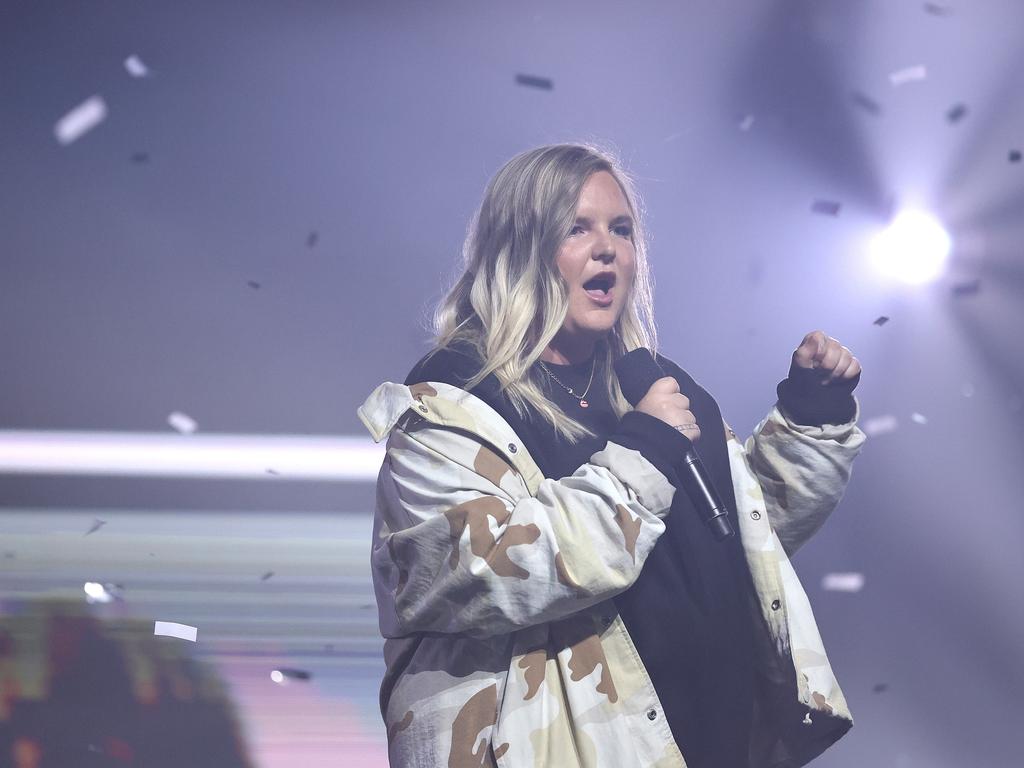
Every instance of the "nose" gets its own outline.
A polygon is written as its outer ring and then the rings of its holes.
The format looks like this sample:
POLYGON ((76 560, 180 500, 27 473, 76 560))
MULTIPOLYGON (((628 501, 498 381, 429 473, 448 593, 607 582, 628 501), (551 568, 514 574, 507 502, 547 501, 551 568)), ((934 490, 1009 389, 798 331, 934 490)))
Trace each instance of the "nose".
POLYGON ((606 232, 603 236, 597 239, 594 244, 592 251, 592 258, 607 263, 615 259, 616 255, 614 240, 610 233, 606 232))

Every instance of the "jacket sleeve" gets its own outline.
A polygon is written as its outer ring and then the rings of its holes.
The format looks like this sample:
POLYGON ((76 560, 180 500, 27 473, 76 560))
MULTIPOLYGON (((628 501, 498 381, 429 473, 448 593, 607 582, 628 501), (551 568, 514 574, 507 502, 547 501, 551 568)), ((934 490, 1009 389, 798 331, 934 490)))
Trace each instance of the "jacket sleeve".
POLYGON ((466 633, 484 638, 567 616, 625 590, 637 578, 647 555, 662 532, 674 490, 661 472, 638 451, 611 441, 567 478, 542 480, 533 495, 505 459, 471 433, 423 422, 413 426, 396 427, 389 438, 385 460, 380 473, 371 564, 384 637, 397 637, 416 632, 466 633))
POLYGON ((807 425, 798 423, 776 405, 745 442, 745 451, 749 465, 761 486, 769 519, 787 554, 791 556, 822 526, 841 499, 851 474, 853 460, 862 448, 866 436, 856 425, 860 407, 856 403, 852 420, 841 424, 807 425))

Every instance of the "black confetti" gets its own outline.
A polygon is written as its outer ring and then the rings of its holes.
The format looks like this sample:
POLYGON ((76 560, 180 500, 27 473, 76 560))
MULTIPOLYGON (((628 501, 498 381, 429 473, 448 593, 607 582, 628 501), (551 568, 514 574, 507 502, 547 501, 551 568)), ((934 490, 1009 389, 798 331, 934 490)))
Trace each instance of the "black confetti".
POLYGON ((545 90, 553 90, 553 82, 551 79, 530 75, 520 74, 516 74, 515 78, 515 82, 520 85, 545 90))
POLYGON ((889 685, 884 683, 880 683, 874 685, 872 689, 874 693, 882 693, 888 690, 889 685))
POLYGON ((259 290, 261 288, 261 284, 257 281, 249 280, 247 283, 249 287, 255 290, 259 290))
POLYGON ((312 678, 312 673, 306 670, 291 668, 278 668, 278 672, 285 677, 291 679, 308 681, 312 678))
POLYGON ((94 519, 94 521, 92 525, 89 529, 83 536, 87 536, 92 534, 97 531, 105 525, 106 521, 98 519, 94 519))
POLYGON ((865 112, 874 116, 880 115, 882 111, 880 104, 869 96, 860 91, 853 91, 851 95, 854 104, 865 112))
POLYGON ((952 9, 950 6, 935 2, 924 2, 924 10, 928 13, 935 16, 947 16, 952 13, 952 9))
POLYGON ((133 164, 145 164, 149 162, 150 156, 147 152, 136 152, 132 154, 130 159, 133 164))
POLYGON ((887 316, 880 316, 873 321, 873 325, 878 326, 883 326, 891 319, 887 316))
POLYGON ((968 111, 966 106, 963 104, 956 104, 947 111, 946 118, 949 123, 954 124, 960 121, 966 116, 968 111))
POLYGON ((981 282, 979 278, 972 280, 956 284, 952 286, 952 294, 955 296, 965 296, 977 294, 980 290, 981 282))
POLYGON ((268 571, 261 576, 261 581, 266 581, 273 577, 275 573, 274 571, 268 571))
POLYGON ((811 207, 812 212, 823 215, 838 216, 841 208, 841 203, 827 200, 815 200, 811 207))
POLYGON ((1022 151, 1014 149, 1009 151, 1008 157, 1009 163, 1020 163, 1022 159, 1022 151))
POLYGON ((316 246, 318 242, 319 238, 318 232, 314 230, 310 232, 307 238, 306 243, 307 248, 312 248, 316 246))
POLYGON ((275 476, 280 476, 280 473, 276 470, 272 468, 268 468, 265 473, 275 476))

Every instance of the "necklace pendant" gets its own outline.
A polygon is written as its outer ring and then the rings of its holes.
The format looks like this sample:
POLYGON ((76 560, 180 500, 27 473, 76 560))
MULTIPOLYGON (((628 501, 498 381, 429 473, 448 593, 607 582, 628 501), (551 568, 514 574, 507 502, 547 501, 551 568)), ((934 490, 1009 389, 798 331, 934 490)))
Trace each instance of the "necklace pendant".
POLYGON ((573 389, 571 388, 567 388, 567 390, 570 395, 574 395, 575 394, 573 389))
POLYGON ((587 408, 589 407, 589 403, 584 399, 580 399, 580 403, 579 403, 581 408, 587 408))

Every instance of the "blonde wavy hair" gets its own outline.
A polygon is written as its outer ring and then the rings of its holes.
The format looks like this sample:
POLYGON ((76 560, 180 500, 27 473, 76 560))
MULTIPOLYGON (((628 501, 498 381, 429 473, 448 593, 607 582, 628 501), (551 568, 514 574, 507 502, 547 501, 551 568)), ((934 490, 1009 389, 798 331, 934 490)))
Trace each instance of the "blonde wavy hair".
POLYGON ((557 266, 558 251, 573 224, 580 194, 587 179, 595 172, 606 171, 619 183, 634 220, 632 239, 636 254, 634 279, 620 317, 606 337, 597 344, 595 380, 605 382, 613 408, 620 417, 632 408, 622 394, 612 365, 622 354, 643 346, 656 353, 657 337, 653 314, 653 282, 648 266, 641 203, 631 180, 612 153, 586 144, 555 144, 532 149, 513 157, 488 183, 482 203, 470 223, 463 248, 463 270, 434 311, 433 321, 434 347, 430 354, 453 345, 470 345, 483 363, 479 371, 464 385, 468 391, 493 372, 519 415, 525 419, 530 407, 543 416, 569 443, 595 434, 546 397, 541 386, 542 371, 532 367, 561 328, 568 312, 568 287, 557 266))

